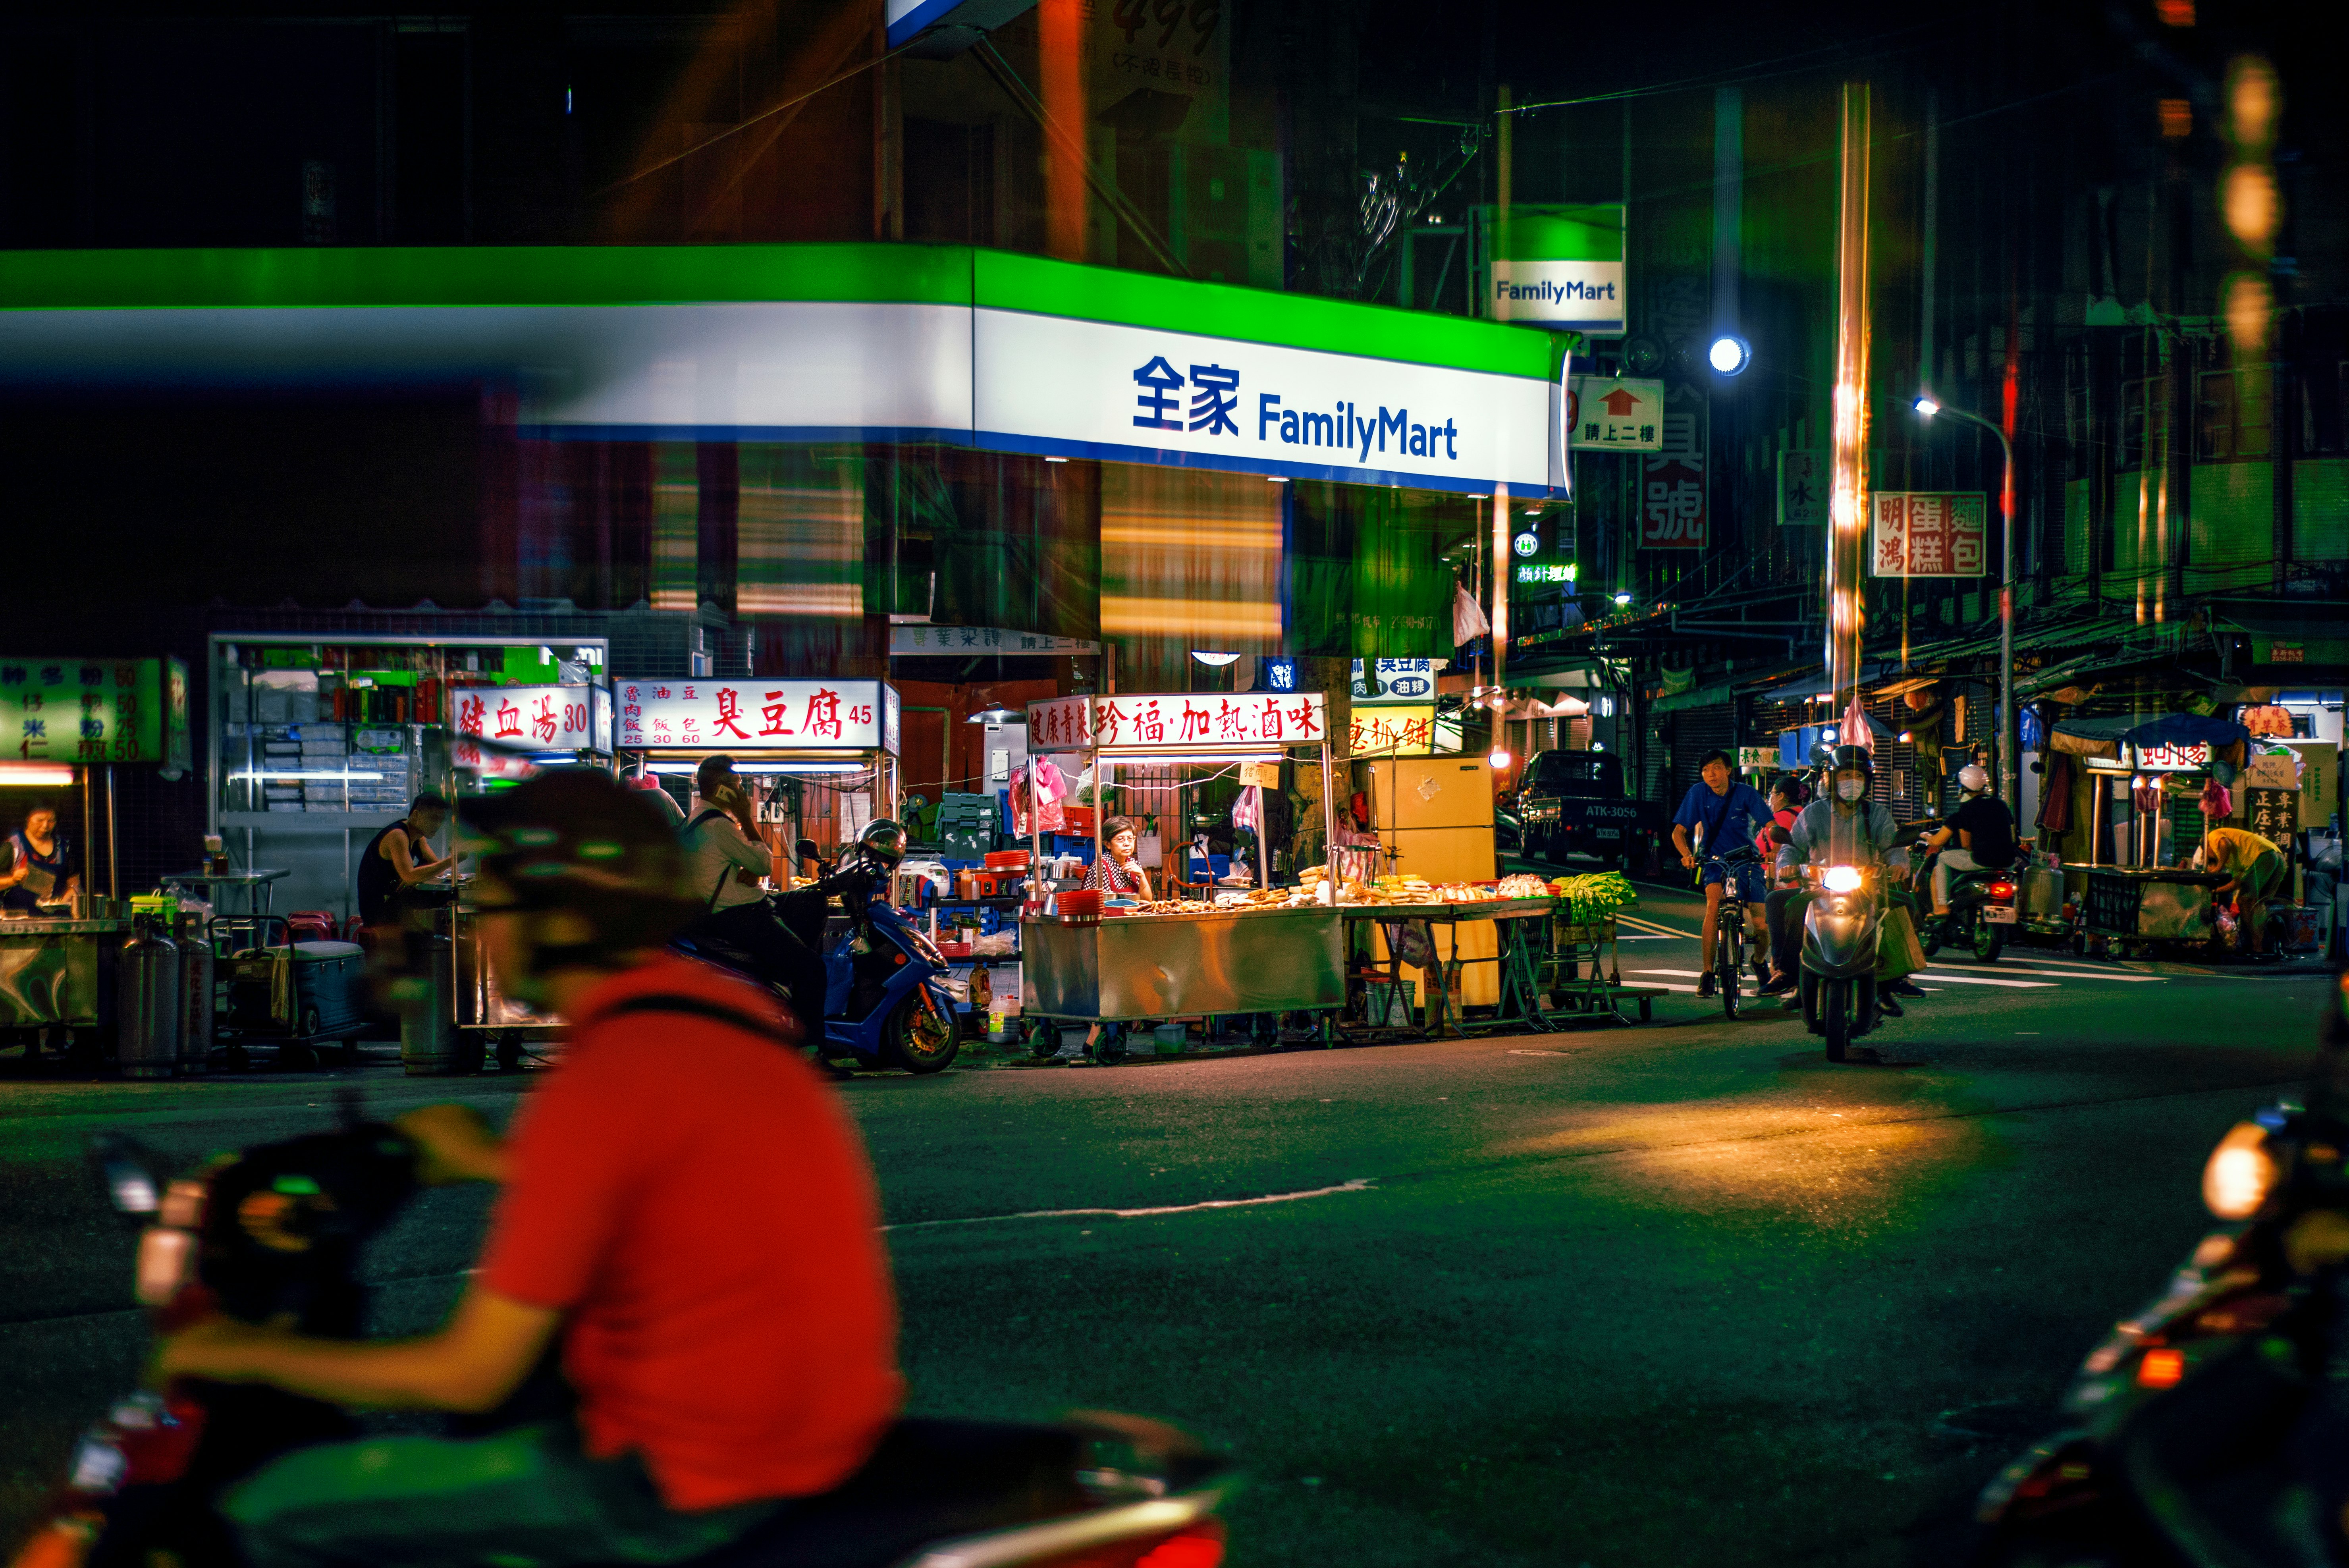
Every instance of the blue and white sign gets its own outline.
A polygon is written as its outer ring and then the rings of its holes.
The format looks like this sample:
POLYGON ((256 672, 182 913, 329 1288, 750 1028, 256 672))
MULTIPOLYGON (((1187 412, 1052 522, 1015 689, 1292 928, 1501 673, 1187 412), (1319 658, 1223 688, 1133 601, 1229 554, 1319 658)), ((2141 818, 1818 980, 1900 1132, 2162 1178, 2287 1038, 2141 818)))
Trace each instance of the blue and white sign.
POLYGON ((973 423, 983 442, 1052 454, 1178 463, 1361 482, 1482 490, 1497 482, 1538 491, 1550 481, 1550 387, 1532 379, 1226 339, 1195 337, 1148 328, 981 308, 973 312, 973 423))
POLYGON ((1426 704, 1433 700, 1435 693, 1434 660, 1425 657, 1354 660, 1352 670, 1352 696, 1356 704, 1401 703, 1426 704))

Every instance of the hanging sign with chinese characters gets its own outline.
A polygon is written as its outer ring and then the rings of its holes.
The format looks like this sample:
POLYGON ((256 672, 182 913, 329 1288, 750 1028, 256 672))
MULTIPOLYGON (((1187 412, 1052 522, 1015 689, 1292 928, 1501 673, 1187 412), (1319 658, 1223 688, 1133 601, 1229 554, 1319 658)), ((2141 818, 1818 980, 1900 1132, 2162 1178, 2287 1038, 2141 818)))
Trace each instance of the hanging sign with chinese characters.
POLYGON ((1581 376, 1570 377, 1570 447, 1577 451, 1653 451, 1661 449, 1663 434, 1664 384, 1661 380, 1581 376))
POLYGON ((1873 526, 1871 557, 1873 576, 1883 578, 1979 578, 1985 573, 1986 500, 1982 493, 1875 491, 1870 496, 1873 526))
POLYGON ((1349 754, 1356 758, 1428 756, 1433 753, 1435 710, 1432 704, 1361 707, 1351 709, 1349 754))
POLYGON ((1705 474, 1706 405, 1703 397, 1692 394, 1673 398, 1681 407, 1663 415, 1661 440, 1653 453, 1641 460, 1639 544, 1641 549, 1702 551, 1708 545, 1708 519, 1705 474))
POLYGON ((165 759, 165 693, 161 660, 0 656, 0 755, 11 760, 83 764, 165 759))
POLYGON ((2137 768, 2146 771, 2187 771, 2206 769, 2210 761, 2210 748, 2206 742, 2178 744, 2164 743, 2137 748, 2137 768))
POLYGON ((727 752, 881 749, 885 743, 884 683, 869 680, 828 681, 791 678, 726 682, 685 678, 620 678, 616 681, 619 707, 620 746, 625 748, 688 748, 727 752))
POLYGON ((957 627, 921 624, 893 625, 890 629, 890 651, 893 656, 978 654, 1099 653, 1098 642, 990 627, 957 627))
POLYGON ((493 740, 505 745, 556 750, 595 749, 592 688, 587 686, 533 686, 459 688, 450 695, 453 728, 459 737, 493 740))
POLYGON ((1429 657, 1411 658, 1381 658, 1352 661, 1352 699, 1358 703, 1427 703, 1435 692, 1434 660, 1429 657))
POLYGON ((1327 739, 1325 703, 1321 693, 1251 692, 1237 694, 1171 694, 1068 697, 1030 704, 1027 713, 1030 751, 1071 751, 1099 748, 1130 752, 1179 753, 1217 749, 1238 750, 1321 744, 1327 739))

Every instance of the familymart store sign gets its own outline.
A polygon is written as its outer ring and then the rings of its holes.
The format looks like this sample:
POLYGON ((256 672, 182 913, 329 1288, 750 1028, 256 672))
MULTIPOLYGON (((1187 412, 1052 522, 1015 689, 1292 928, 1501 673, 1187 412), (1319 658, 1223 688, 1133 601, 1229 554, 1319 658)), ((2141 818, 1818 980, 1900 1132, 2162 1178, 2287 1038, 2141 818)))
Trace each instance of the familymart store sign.
POLYGON ((557 438, 940 441, 1000 450, 1475 491, 1543 491, 1559 483, 1557 384, 1549 335, 1524 327, 1101 269, 966 246, 824 245, 68 253, 22 253, 0 275, 0 383, 127 387, 164 382, 258 387, 473 376, 513 386, 523 433, 557 438))

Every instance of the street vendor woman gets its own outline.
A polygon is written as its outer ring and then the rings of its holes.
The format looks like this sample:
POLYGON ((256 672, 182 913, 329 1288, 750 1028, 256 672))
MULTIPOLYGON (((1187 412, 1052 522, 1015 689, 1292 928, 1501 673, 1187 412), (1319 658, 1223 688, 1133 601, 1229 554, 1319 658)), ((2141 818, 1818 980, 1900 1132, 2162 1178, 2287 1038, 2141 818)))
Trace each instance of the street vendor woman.
POLYGON ((2265 904, 2282 882, 2288 867, 2278 845, 2261 835, 2243 829, 2219 827, 2206 830, 2198 856, 2203 870, 2226 874, 2229 880, 2212 890, 2213 903, 2231 898, 2235 901, 2240 942, 2253 955, 2264 953, 2265 904))
POLYGON ((1089 872, 1084 885, 1110 895, 1129 896, 1147 901, 1153 897, 1147 872, 1137 859, 1139 838, 1137 826, 1129 819, 1113 815, 1103 823, 1102 852, 1089 872))
POLYGON ((429 840, 447 822, 449 802, 437 793, 427 791, 415 796, 406 816, 378 831, 360 853, 354 878, 358 912, 362 923, 371 928, 397 923, 405 890, 441 875, 455 864, 456 855, 435 858, 429 840))
POLYGON ((28 913, 37 910, 42 903, 63 902, 78 891, 79 876, 69 849, 58 836, 57 812, 45 806, 36 806, 27 815, 23 828, 6 840, 7 861, 5 873, 0 873, 0 908, 28 913))

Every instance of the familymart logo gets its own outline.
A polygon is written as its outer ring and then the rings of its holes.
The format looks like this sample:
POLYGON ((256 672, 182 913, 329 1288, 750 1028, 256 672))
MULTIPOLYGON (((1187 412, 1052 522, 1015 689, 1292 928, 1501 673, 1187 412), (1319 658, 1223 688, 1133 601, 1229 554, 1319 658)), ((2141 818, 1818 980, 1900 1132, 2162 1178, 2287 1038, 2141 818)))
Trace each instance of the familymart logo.
MULTIPOLYGON (((1350 400, 1335 400, 1323 408, 1289 405, 1278 392, 1256 392, 1254 439, 1261 444, 1346 450, 1359 462, 1368 463, 1373 452, 1457 461, 1460 429, 1449 415, 1440 423, 1413 421, 1410 408, 1378 407, 1373 414, 1350 400)), ((1178 370, 1161 354, 1131 372, 1138 388, 1134 428, 1196 433, 1244 441, 1249 437, 1237 419, 1242 405, 1241 372, 1217 364, 1192 365, 1178 370)))

